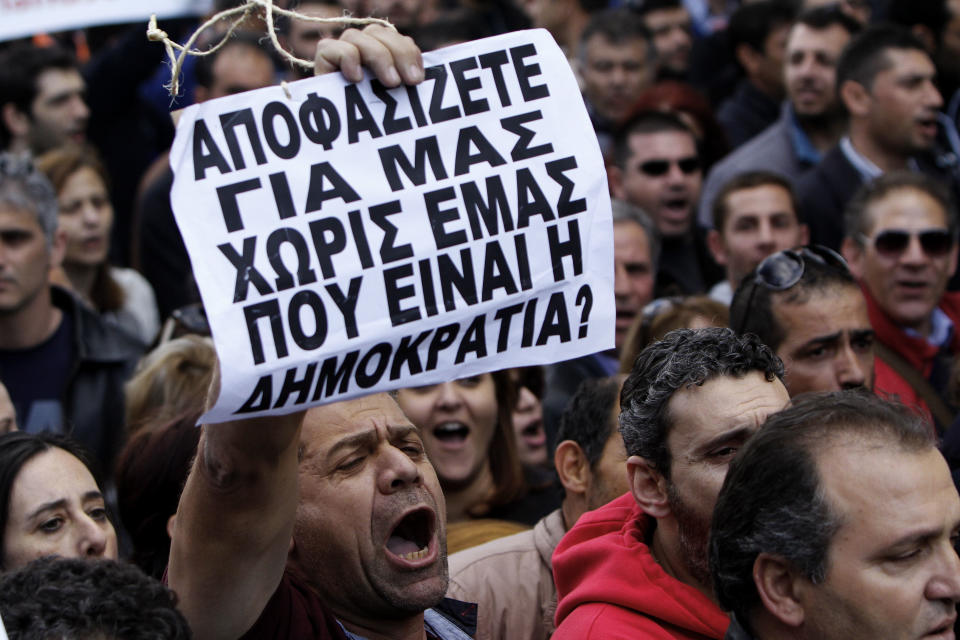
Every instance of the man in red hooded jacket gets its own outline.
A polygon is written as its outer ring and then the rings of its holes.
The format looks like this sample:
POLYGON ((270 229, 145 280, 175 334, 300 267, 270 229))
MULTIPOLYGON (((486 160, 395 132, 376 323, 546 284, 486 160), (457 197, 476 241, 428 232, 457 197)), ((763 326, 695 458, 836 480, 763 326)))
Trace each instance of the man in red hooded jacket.
POLYGON ((737 336, 729 329, 678 330, 641 352, 621 392, 620 430, 626 447, 629 493, 601 508, 583 515, 559 544, 552 559, 558 594, 555 640, 652 638, 663 639, 722 638, 730 620, 714 601, 707 559, 707 544, 712 511, 728 465, 739 447, 762 425, 768 415, 783 408, 788 402, 780 359, 753 335, 737 336))

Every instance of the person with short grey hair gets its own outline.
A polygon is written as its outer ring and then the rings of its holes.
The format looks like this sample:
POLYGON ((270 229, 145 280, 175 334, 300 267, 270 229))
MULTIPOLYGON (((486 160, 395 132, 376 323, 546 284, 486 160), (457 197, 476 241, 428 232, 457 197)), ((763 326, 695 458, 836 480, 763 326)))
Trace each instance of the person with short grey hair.
POLYGON ((885 637, 951 636, 960 594, 960 563, 953 543, 960 525, 960 502, 946 462, 935 446, 933 435, 920 417, 902 405, 884 401, 866 391, 810 394, 771 418, 733 461, 717 501, 711 527, 710 566, 718 602, 735 616, 726 637, 732 640, 786 639, 851 640, 885 637))
POLYGON ((50 182, 34 168, 27 157, 0 152, 0 380, 7 387, 21 429, 30 432, 50 431, 59 433, 68 432, 94 454, 102 468, 110 470, 124 433, 123 386, 144 349, 139 340, 108 324, 70 292, 50 284, 50 271, 61 262, 65 249, 65 235, 57 230, 57 200, 50 182))
POLYGON ((552 559, 558 593, 556 640, 626 637, 722 638, 730 621, 715 603, 707 562, 707 543, 714 502, 730 460, 770 414, 782 409, 788 402, 780 359, 753 335, 738 336, 726 328, 675 331, 645 349, 638 357, 621 391, 619 424, 627 456, 626 473, 631 492, 582 517, 558 545, 552 559))

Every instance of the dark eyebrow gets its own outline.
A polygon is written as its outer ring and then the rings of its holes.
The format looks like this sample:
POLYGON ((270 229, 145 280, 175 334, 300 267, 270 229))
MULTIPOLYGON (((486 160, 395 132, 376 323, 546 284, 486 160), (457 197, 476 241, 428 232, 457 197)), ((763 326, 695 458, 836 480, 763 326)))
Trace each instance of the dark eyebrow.
POLYGON ((810 340, 803 344, 802 347, 804 348, 815 345, 829 344, 838 342, 841 336, 841 332, 835 332, 835 333, 817 337, 810 340))
POLYGON ((28 519, 32 519, 44 511, 48 511, 67 507, 67 499, 60 499, 58 500, 52 501, 42 504, 36 509, 28 515, 28 519))
POLYGON ((330 448, 326 455, 328 459, 332 457, 336 454, 345 449, 353 449, 369 445, 376 440, 376 431, 373 429, 350 435, 340 440, 330 448))
POLYGON ((711 439, 702 445, 701 450, 705 452, 721 444, 732 440, 747 439, 752 435, 753 431, 749 426, 742 426, 722 433, 711 439))

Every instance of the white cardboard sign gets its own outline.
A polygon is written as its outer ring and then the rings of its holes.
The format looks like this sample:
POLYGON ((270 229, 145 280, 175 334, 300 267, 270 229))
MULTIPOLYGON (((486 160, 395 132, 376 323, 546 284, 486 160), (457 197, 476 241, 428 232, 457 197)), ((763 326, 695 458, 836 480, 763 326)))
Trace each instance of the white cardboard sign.
POLYGON ((160 18, 195 15, 202 15, 211 9, 212 0, 151 0, 147 2, 140 0, 0 0, 0 41, 29 36, 39 33, 49 33, 98 25, 134 22, 143 22, 145 31, 147 21, 153 13, 160 18))
POLYGON ((407 386, 428 384, 510 367, 549 363, 612 348, 614 332, 611 211, 602 157, 575 80, 563 54, 545 30, 533 30, 485 39, 424 55, 427 79, 416 87, 385 88, 369 76, 356 85, 333 73, 281 87, 272 87, 194 105, 182 113, 171 155, 174 180, 171 199, 207 312, 221 364, 221 395, 204 421, 219 422, 236 417, 286 413, 309 406, 407 386))

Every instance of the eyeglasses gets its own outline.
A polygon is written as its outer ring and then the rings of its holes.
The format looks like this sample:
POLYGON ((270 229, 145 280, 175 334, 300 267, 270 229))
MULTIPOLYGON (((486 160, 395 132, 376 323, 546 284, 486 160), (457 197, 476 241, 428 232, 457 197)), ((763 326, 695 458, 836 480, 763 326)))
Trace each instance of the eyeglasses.
POLYGON ((858 234, 862 243, 871 243, 880 255, 891 258, 898 257, 908 248, 911 237, 915 236, 919 238, 920 244, 924 252, 930 257, 941 257, 947 254, 953 245, 953 238, 949 231, 944 229, 931 229, 915 232, 898 229, 886 229, 876 234, 872 239, 862 233, 858 234))
POLYGON ((669 171, 672 164, 676 164, 684 175, 688 175, 693 174, 701 168, 699 157, 691 156, 674 161, 662 159, 647 160, 639 165, 640 171, 648 176, 653 177, 663 176, 669 171))
POLYGON ((836 269, 849 275, 849 269, 844 259, 834 251, 818 244, 794 249, 780 251, 765 258, 756 268, 750 293, 740 321, 736 330, 737 334, 741 334, 750 315, 753 300, 758 284, 774 291, 785 291, 796 285, 804 275, 808 260, 836 269))

